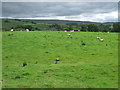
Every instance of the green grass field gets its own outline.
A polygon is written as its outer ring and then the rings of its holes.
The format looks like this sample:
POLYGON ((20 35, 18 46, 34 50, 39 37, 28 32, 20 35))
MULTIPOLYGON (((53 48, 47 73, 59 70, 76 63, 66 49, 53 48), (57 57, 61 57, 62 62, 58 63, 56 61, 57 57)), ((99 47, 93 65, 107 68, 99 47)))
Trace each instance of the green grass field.
POLYGON ((117 88, 118 86, 118 33, 112 33, 90 32, 73 32, 51 31, 33 31, 27 32, 23 31, 17 32, 18 31, 14 32, 3 32, 2 35, 2 51, 3 65, 2 67, 3 71, 2 76, 3 74, 3 88, 117 88), (104 43, 100 41, 96 39, 97 36, 105 39, 104 43), (56 65, 55 63, 55 59, 59 57, 60 61, 56 65), (72 37, 73 38, 68 37, 67 33, 71 33, 72 37), (28 65, 24 67, 22 66, 25 61, 28 65), (10 34, 12 33, 13 35, 10 34))

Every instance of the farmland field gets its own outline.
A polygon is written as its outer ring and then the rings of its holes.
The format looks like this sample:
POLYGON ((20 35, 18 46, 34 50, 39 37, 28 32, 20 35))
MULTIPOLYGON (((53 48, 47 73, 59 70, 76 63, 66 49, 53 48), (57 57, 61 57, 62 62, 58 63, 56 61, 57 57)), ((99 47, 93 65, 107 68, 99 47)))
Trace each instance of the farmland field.
POLYGON ((2 75, 3 77, 3 88, 117 88, 118 86, 118 33, 112 33, 90 32, 74 32, 52 31, 32 31, 28 32, 22 31, 17 31, 13 32, 3 32, 2 35, 2 55, 3 63, 2 67, 3 71, 2 75), (100 42, 100 41, 96 39, 96 37, 100 37, 104 39, 106 40, 104 42, 100 42), (55 62, 56 58, 57 58, 61 59, 60 60, 57 65, 55 62), (28 64, 24 67, 22 66, 25 61, 28 64), (72 37, 68 37, 67 33, 71 33, 72 37))

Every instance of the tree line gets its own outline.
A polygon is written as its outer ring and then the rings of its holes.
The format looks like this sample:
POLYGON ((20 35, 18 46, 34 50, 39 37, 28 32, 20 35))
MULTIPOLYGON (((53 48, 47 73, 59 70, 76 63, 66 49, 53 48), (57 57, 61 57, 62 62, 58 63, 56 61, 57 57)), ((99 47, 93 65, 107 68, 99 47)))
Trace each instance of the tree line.
MULTIPOLYGON (((6 27, 3 28, 4 31, 5 29, 5 31, 9 29, 14 29, 19 31, 20 30, 30 29, 28 30, 32 31, 36 31, 36 30, 40 31, 45 30, 62 31, 67 30, 67 31, 72 30, 79 30, 85 32, 120 32, 120 23, 116 23, 118 22, 110 24, 108 23, 98 23, 100 24, 96 23, 98 24, 94 23, 86 24, 70 23, 61 23, 63 24, 59 23, 61 24, 55 23, 50 24, 46 23, 42 23, 42 24, 34 22, 31 22, 31 25, 30 23, 27 25, 23 24, 19 25, 20 24, 16 25, 12 24, 14 25, 7 25, 10 27, 6 29, 6 27)), ((8 20, 5 20, 4 23, 8 23, 6 24, 12 23, 8 20)), ((4 24, 3 25, 4 27, 4 24)))

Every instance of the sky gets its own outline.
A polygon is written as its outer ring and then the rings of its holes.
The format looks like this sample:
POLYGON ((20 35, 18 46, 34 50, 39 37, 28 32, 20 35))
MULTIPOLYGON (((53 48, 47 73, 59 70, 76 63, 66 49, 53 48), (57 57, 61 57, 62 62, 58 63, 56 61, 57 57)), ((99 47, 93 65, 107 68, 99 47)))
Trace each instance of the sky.
POLYGON ((117 22, 118 20, 118 2, 3 2, 2 5, 2 18, 8 18, 25 19, 53 19, 64 20, 81 21, 101 22, 117 22))

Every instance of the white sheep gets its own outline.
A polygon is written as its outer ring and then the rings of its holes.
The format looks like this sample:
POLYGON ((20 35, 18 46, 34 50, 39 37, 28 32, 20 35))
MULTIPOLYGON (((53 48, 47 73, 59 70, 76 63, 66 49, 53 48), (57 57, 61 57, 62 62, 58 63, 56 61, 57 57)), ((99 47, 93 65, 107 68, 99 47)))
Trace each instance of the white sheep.
POLYGON ((11 33, 12 32, 15 30, 11 29, 11 33))
POLYGON ((106 39, 98 39, 102 42, 106 39))
POLYGON ((63 32, 68 32, 66 30, 63 32))
POLYGON ((27 32, 29 32, 29 29, 26 29, 27 32))
POLYGON ((68 34, 68 37, 72 38, 72 35, 70 34, 68 34))
POLYGON ((106 39, 102 39, 99 37, 97 37, 95 38, 102 42, 106 39))
POLYGON ((71 34, 68 34, 68 36, 71 36, 71 34))
POLYGON ((100 39, 100 37, 96 37, 96 39, 100 39))

